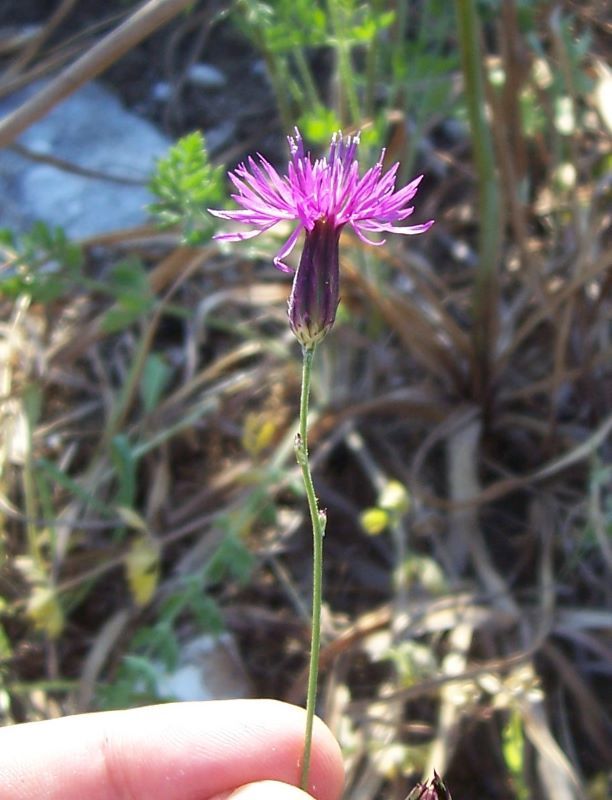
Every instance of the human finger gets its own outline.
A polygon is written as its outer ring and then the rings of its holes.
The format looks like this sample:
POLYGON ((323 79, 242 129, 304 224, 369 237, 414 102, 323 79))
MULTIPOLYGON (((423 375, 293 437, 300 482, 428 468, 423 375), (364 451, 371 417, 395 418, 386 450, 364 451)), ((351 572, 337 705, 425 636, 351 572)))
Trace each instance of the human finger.
MULTIPOLYGON (((295 785, 299 782, 299 766, 302 755, 305 717, 303 709, 272 700, 234 700, 197 703, 177 703, 129 710, 81 715, 37 723, 29 723, 0 730, 0 784, 3 788, 3 800, 33 800, 42 796, 49 800, 117 800, 124 797, 147 800, 158 797, 168 800, 205 800, 244 785, 263 780, 273 780, 295 785)), ((309 792, 319 800, 337 800, 342 790, 343 769, 338 745, 325 725, 316 719, 310 774, 309 792)))
POLYGON ((259 781, 238 788, 228 793, 227 792, 209 799, 212 800, 312 800, 312 796, 303 791, 295 786, 275 781, 259 781))

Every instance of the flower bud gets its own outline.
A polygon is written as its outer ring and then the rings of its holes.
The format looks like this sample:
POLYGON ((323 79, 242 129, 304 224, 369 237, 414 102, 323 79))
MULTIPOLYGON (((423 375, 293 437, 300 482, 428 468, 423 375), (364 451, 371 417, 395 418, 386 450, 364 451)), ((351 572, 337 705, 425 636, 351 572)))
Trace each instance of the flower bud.
POLYGON ((312 230, 306 231, 305 242, 298 268, 295 274, 288 306, 289 321, 291 329, 304 348, 311 348, 323 339, 334 323, 339 299, 339 243, 341 227, 334 224, 333 220, 322 218, 315 222, 312 230))
POLYGON ((420 783, 411 791, 406 800, 451 800, 451 795, 440 777, 434 771, 434 777, 430 782, 420 783))

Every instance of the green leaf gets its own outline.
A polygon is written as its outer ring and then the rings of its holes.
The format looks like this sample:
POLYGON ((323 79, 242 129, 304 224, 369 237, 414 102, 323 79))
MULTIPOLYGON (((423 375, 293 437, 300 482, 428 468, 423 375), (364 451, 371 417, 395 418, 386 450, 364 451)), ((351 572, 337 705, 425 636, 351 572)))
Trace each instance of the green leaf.
POLYGON ((49 586, 35 586, 32 590, 26 608, 28 616, 36 629, 45 633, 49 638, 54 639, 58 638, 63 629, 65 621, 64 614, 56 588, 49 586))
POLYGON ((209 596, 201 594, 193 598, 190 608, 196 620, 203 631, 211 633, 215 635, 222 633, 225 628, 223 617, 219 606, 215 600, 209 596))
POLYGON ((41 458, 36 461, 36 468, 43 470, 57 483, 76 497, 83 501, 86 505, 90 505, 100 513, 107 516, 113 514, 110 508, 84 489, 81 485, 65 473, 52 462, 44 458, 41 458))
POLYGON ((140 260, 136 258, 129 258, 120 262, 113 266, 109 273, 108 280, 108 291, 118 299, 127 298, 136 298, 144 296, 150 298, 152 294, 146 270, 140 260))
POLYGON ((25 412, 30 430, 33 431, 38 423, 41 414, 43 398, 42 394, 41 385, 28 384, 24 390, 22 398, 25 412))
POLYGON ((134 503, 136 490, 136 470, 137 460, 134 455, 128 438, 124 434, 120 434, 112 438, 110 450, 111 460, 116 473, 118 487, 115 499, 115 504, 119 506, 132 507, 134 503))
POLYGON ((116 303, 104 316, 101 327, 105 333, 113 333, 124 329, 148 313, 154 305, 154 298, 150 285, 147 273, 141 262, 135 258, 129 258, 113 266, 109 273, 107 281, 103 288, 108 293, 116 299, 116 303))
POLYGON ((164 359, 158 353, 151 353, 147 358, 144 365, 140 386, 140 394, 142 404, 146 413, 150 413, 156 408, 167 385, 172 371, 164 359))
POLYGON ((124 560, 126 575, 132 598, 138 607, 144 607, 150 602, 154 595, 158 584, 160 567, 160 547, 158 541, 146 533, 134 539, 124 560))
POLYGON ((157 690, 158 673, 155 667, 148 658, 135 655, 126 655, 124 658, 124 664, 135 681, 137 680, 145 683, 147 689, 151 694, 155 694, 157 690))
POLYGON ((524 773, 524 763, 525 745, 522 719, 520 714, 514 707, 510 713, 509 718, 502 732, 502 750, 507 769, 511 776, 513 786, 517 800, 527 800, 530 795, 529 789, 526 783, 524 773))
POLYGON ((298 125, 305 139, 314 143, 319 144, 328 143, 331 132, 340 129, 341 125, 340 120, 333 110, 322 106, 308 112, 300 118, 298 125))
POLYGON ((157 162, 156 172, 149 182, 149 188, 158 200, 149 206, 148 210, 157 217, 159 224, 163 227, 178 225, 182 228, 184 240, 191 245, 201 244, 211 238, 216 228, 216 221, 206 210, 210 207, 218 207, 225 203, 225 194, 223 169, 211 166, 205 146, 205 140, 200 132, 194 132, 182 138, 169 150, 168 155, 157 162))
POLYGON ((83 260, 82 252, 78 245, 70 242, 64 230, 59 227, 51 228, 41 222, 36 222, 29 231, 19 236, 7 229, 0 229, 0 251, 5 250, 6 264, 0 279, 0 296, 14 298, 22 294, 30 295, 34 302, 48 303, 74 290, 82 277, 81 269, 83 260))
POLYGON ((118 332, 127 328, 139 318, 140 314, 133 311, 122 308, 111 308, 104 316, 101 325, 102 332, 110 334, 118 332))
POLYGON ((206 567, 206 576, 210 584, 217 584, 228 578, 233 578, 243 583, 247 581, 250 576, 254 562, 254 558, 244 543, 237 536, 227 535, 214 553, 206 567))
POLYGON ((0 624, 0 659, 6 660, 12 656, 12 649, 10 641, 5 631, 4 627, 0 624))

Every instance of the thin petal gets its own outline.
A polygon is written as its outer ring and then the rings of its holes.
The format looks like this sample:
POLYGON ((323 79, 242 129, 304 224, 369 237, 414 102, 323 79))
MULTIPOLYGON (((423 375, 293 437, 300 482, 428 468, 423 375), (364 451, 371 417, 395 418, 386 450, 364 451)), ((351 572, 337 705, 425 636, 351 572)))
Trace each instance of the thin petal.
POLYGON ((425 223, 412 226, 400 227, 395 227, 391 226, 382 230, 386 230, 389 232, 412 235, 423 233, 429 230, 436 221, 432 219, 425 223))
POLYGON ((224 219, 230 219, 233 217, 227 216, 233 212, 228 211, 208 208, 207 211, 212 215, 219 218, 224 219))
POLYGON ((359 137, 343 137, 341 131, 333 135, 328 155, 314 159, 306 149, 297 128, 294 136, 288 137, 291 154, 286 173, 282 174, 260 154, 248 158, 228 174, 237 192, 231 196, 240 209, 230 211, 210 210, 215 217, 240 223, 255 230, 218 234, 216 238, 234 241, 251 238, 272 227, 278 222, 295 220, 298 224, 273 260, 278 269, 292 271, 284 261, 303 231, 310 235, 321 222, 339 231, 345 224, 350 224, 363 242, 375 246, 383 245, 384 241, 371 241, 366 234, 385 232, 412 235, 426 232, 434 221, 412 226, 402 224, 415 210, 410 204, 424 176, 418 175, 410 183, 396 191, 398 162, 383 172, 384 150, 376 164, 360 175, 357 153, 359 137))
POLYGON ((295 270, 290 266, 284 263, 283 260, 286 256, 290 254, 294 247, 304 227, 300 224, 292 233, 274 258, 274 264, 280 271, 284 272, 293 273, 295 270))
POLYGON ((382 246, 386 240, 378 240, 380 241, 371 240, 365 236, 359 226, 349 223, 357 235, 360 240, 369 245, 378 246, 382 246))
POLYGON ((239 232, 232 232, 218 233, 213 236, 213 239, 220 241, 225 241, 232 242, 241 241, 253 238, 260 235, 265 229, 255 230, 239 232))

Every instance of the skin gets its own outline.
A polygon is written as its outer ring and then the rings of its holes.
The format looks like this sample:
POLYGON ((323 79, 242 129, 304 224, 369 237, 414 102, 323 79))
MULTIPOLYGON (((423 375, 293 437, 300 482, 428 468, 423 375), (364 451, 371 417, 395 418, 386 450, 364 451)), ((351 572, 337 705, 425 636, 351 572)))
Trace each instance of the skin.
POLYGON ((320 720, 315 720, 309 794, 298 789, 300 759, 302 754, 305 719, 304 709, 271 700, 233 700, 197 703, 175 703, 130 710, 87 714, 0 729, 0 795, 3 800, 191 800, 306 800, 339 800, 343 783, 343 767, 339 747, 329 730, 320 720))

